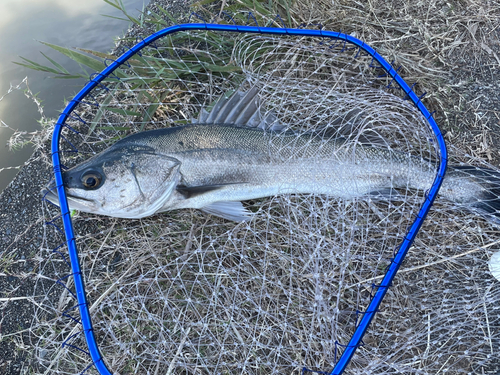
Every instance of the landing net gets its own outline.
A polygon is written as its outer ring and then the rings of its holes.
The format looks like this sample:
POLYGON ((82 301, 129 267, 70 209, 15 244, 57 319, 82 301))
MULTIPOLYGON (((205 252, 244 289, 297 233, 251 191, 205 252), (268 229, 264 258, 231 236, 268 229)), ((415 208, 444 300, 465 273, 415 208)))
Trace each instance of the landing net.
MULTIPOLYGON (((116 219, 82 213, 73 216, 46 201, 47 237, 60 239, 62 245, 54 250, 47 244, 47 259, 39 273, 56 274, 57 283, 41 278, 36 293, 48 296, 37 308, 33 336, 42 373, 185 374, 299 374, 311 371, 330 373, 345 352, 355 349, 347 373, 402 374, 471 373, 487 367, 499 342, 498 315, 500 289, 489 273, 487 261, 496 244, 493 223, 446 200, 437 200, 392 284, 382 284, 387 270, 397 271, 401 260, 401 244, 410 245, 421 221, 437 192, 434 176, 443 173, 446 157, 440 132, 421 101, 423 94, 410 89, 398 75, 399 68, 373 57, 374 50, 348 35, 317 30, 274 29, 225 25, 186 24, 122 50, 130 55, 112 72, 116 58, 104 60, 107 70, 94 75, 87 92, 79 93, 62 115, 60 141, 54 140, 56 171, 76 165, 127 135, 140 131, 189 124, 206 108, 209 112, 220 96, 257 87, 264 116, 270 115, 298 136, 318 130, 341 140, 352 155, 368 139, 376 150, 394 150, 425 161, 419 171, 434 171, 424 186, 409 186, 349 199, 323 195, 280 195, 243 203, 255 215, 248 223, 231 222, 193 209, 168 212, 139 220, 116 219), (374 316, 365 336, 355 345, 348 344, 364 316, 374 316), (388 292, 376 311, 369 307, 375 295, 388 292), (68 253, 67 245, 79 249, 68 253), (345 114, 356 113, 356 121, 345 114)), ((454 162, 480 163, 461 153, 454 152, 454 162)))

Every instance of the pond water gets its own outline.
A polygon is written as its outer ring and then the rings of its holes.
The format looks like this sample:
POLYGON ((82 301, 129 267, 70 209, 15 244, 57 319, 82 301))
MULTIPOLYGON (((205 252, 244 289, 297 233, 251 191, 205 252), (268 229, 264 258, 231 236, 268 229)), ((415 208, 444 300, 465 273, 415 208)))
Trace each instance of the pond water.
MULTIPOLYGON (((55 118, 64 107, 64 98, 70 98, 84 86, 85 79, 59 79, 51 78, 51 74, 36 71, 16 65, 13 61, 22 62, 20 56, 47 66, 52 65, 40 52, 55 60, 72 73, 81 72, 80 67, 73 61, 39 42, 42 41, 66 47, 79 47, 108 53, 114 46, 114 38, 123 36, 129 26, 129 22, 102 16, 124 17, 120 11, 101 0, 70 1, 64 0, 1 0, 0 5, 0 78, 0 97, 7 93, 11 85, 17 85, 27 76, 29 87, 43 102, 44 112, 47 117, 55 118)), ((11 92, 0 101, 0 120, 9 127, 23 131, 34 131, 40 128, 38 121, 40 117, 35 104, 25 96, 22 89, 11 92)), ((19 170, 6 168, 22 165, 29 157, 33 151, 29 146, 17 151, 10 151, 6 145, 13 132, 0 123, 0 191, 4 190, 19 170)), ((150 0, 122 0, 129 15, 137 17, 150 0)))

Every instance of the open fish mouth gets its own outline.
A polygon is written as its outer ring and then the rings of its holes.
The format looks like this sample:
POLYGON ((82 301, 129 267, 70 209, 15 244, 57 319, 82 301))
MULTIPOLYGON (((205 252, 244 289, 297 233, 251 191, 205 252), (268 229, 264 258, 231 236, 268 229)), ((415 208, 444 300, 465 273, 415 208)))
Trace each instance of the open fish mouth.
MULTIPOLYGON (((78 198, 67 195, 68 203, 70 210, 87 211, 93 205, 91 201, 83 198, 78 198)), ((58 195, 55 191, 56 187, 50 184, 48 188, 44 188, 41 192, 43 199, 47 200, 57 206, 59 206, 59 199, 58 195)))

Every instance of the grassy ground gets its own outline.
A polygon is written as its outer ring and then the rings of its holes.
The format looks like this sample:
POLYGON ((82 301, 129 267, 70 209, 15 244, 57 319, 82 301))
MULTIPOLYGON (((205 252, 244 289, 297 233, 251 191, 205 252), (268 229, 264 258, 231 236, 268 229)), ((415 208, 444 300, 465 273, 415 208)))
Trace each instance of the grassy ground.
MULTIPOLYGON (((221 9, 233 13, 251 9, 260 22, 266 22, 272 12, 279 12, 287 25, 318 24, 329 30, 341 30, 367 42, 388 60, 402 66, 401 75, 409 82, 418 82, 416 92, 427 92, 426 103, 431 110, 436 110, 436 121, 446 133, 447 141, 465 152, 458 157, 464 161, 474 158, 484 159, 497 167, 500 159, 500 41, 500 4, 493 1, 357 1, 336 1, 333 5, 330 1, 301 2, 275 1, 269 9, 267 1, 259 2, 237 0, 213 3, 201 2, 196 9, 204 17, 220 14, 221 9)), ((35 365, 34 356, 39 361, 43 357, 30 330, 37 299, 33 297, 35 284, 61 306, 66 306, 64 290, 53 286, 53 281, 65 272, 63 261, 53 262, 54 269, 40 268, 59 239, 53 233, 42 226, 43 217, 40 213, 39 190, 46 182, 50 170, 46 148, 37 151, 29 165, 23 169, 15 181, 1 196, 0 249, 0 282, 2 314, 0 318, 0 346, 4 354, 0 362, 0 372, 6 374, 30 373, 35 365)), ((138 254, 134 245, 125 241, 124 233, 118 232, 110 235, 128 251, 118 257, 112 249, 100 247, 108 243, 108 225, 127 225, 112 221, 83 218, 78 219, 78 231, 82 236, 81 242, 91 242, 94 249, 100 249, 104 252, 87 254, 89 264, 93 264, 92 254, 107 260, 107 271, 124 266, 122 259, 132 259, 137 265, 142 260, 152 261, 143 252, 138 254)), ((141 230, 151 240, 176 232, 189 233, 189 241, 170 244, 185 253, 198 246, 206 232, 200 227, 179 228, 146 222, 144 226, 136 223, 133 231, 138 238, 141 230)), ((146 23, 141 27, 135 27, 130 33, 133 39, 138 35, 144 35, 162 25, 146 23)), ((465 233, 461 240, 474 238, 479 230, 450 225, 450 229, 465 233)), ((200 222, 204 217, 196 212, 180 213, 180 220, 200 222)), ((141 267, 126 270, 128 275, 137 276, 149 272, 141 267)), ((488 229, 488 238, 493 242, 499 237, 495 231, 488 229)), ((489 337, 498 336, 498 319, 493 327, 489 337)), ((59 317, 46 315, 47 327, 59 317)), ((223 226, 216 229, 208 225, 206 231, 223 231, 223 226)), ((157 13, 161 13, 153 3, 151 9, 157 13)), ((96 270, 96 279, 104 276, 96 270)), ((148 250, 154 249, 154 245, 149 244, 148 250)), ((101 314, 113 314, 103 310, 101 314)))

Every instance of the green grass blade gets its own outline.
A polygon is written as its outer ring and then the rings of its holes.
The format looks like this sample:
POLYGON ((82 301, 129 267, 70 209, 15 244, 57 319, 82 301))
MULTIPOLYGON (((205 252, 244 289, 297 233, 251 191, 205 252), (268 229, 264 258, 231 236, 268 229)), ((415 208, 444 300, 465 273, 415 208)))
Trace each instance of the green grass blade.
POLYGON ((191 5, 191 7, 195 7, 203 5, 205 5, 216 2, 217 1, 219 0, 202 0, 200 1, 199 1, 191 5))
POLYGON ((112 16, 103 14, 99 14, 104 17, 105 17, 119 20, 129 22, 129 19, 120 17, 112 16))
POLYGON ((112 94, 108 94, 100 105, 98 110, 89 128, 87 135, 89 135, 94 131, 96 127, 98 122, 99 122, 103 115, 107 105, 112 101, 113 96, 112 94))
POLYGON ((121 139, 123 137, 121 136, 117 136, 110 138, 106 140, 99 141, 95 143, 96 145, 103 144, 110 142, 117 141, 121 139))
POLYGON ((61 75, 63 74, 49 78, 66 79, 77 79, 81 78, 88 79, 88 75, 80 74, 82 75, 61 75))
POLYGON ((77 47, 75 49, 94 56, 99 57, 103 59, 110 59, 115 60, 116 58, 116 56, 109 54, 91 50, 77 47))
POLYGON ((106 3, 116 8, 117 9, 122 10, 120 6, 115 3, 112 2, 108 0, 102 0, 106 3))
MULTIPOLYGON (((44 42, 39 42, 67 56, 81 65, 88 67, 94 71, 99 72, 103 70, 106 66, 102 61, 86 55, 84 54, 68 48, 55 45, 50 43, 44 42)), ((128 77, 121 72, 117 70, 114 74, 120 78, 125 78, 128 77)))
POLYGON ((98 72, 102 71, 105 67, 105 64, 103 62, 83 54, 75 51, 68 48, 62 47, 50 43, 44 42, 40 42, 43 44, 67 56, 78 63, 88 67, 98 72))
POLYGON ((120 108, 107 107, 106 110, 116 113, 128 116, 141 116, 141 113, 136 112, 120 108))
POLYGON ((15 64, 34 70, 47 72, 57 74, 61 74, 60 72, 54 69, 37 63, 28 59, 21 57, 19 57, 23 60, 27 62, 26 63, 16 62, 12 62, 15 64))
MULTIPOLYGON (((170 21, 174 24, 177 24, 177 22, 173 16, 165 9, 159 4, 157 4, 157 6, 162 13, 168 17, 170 21)), ((212 0, 214 1, 216 0, 212 0)))
POLYGON ((56 76, 50 77, 53 78, 69 79, 80 78, 88 78, 87 75, 73 75, 68 73, 68 74, 58 71, 54 69, 37 63, 22 57, 19 57, 28 63, 14 62, 13 61, 14 64, 19 65, 32 70, 55 74, 56 76))
POLYGON ((149 105, 143 115, 143 122, 141 126, 140 131, 143 131, 145 126, 147 122, 151 122, 153 118, 153 116, 159 106, 159 103, 156 103, 149 105))
POLYGON ((204 68, 213 72, 242 72, 241 68, 239 66, 233 65, 228 65, 222 66, 210 64, 204 64, 204 68))
POLYGON ((127 131, 131 129, 130 127, 111 126, 110 126, 99 126, 98 129, 102 130, 106 130, 123 131, 127 131))
POLYGON ((148 93, 144 91, 144 95, 147 97, 150 102, 154 102, 155 100, 155 98, 151 95, 148 93))
POLYGON ((70 74, 65 68, 55 61, 46 55, 42 52, 39 52, 48 60, 61 72, 65 74, 70 74))

